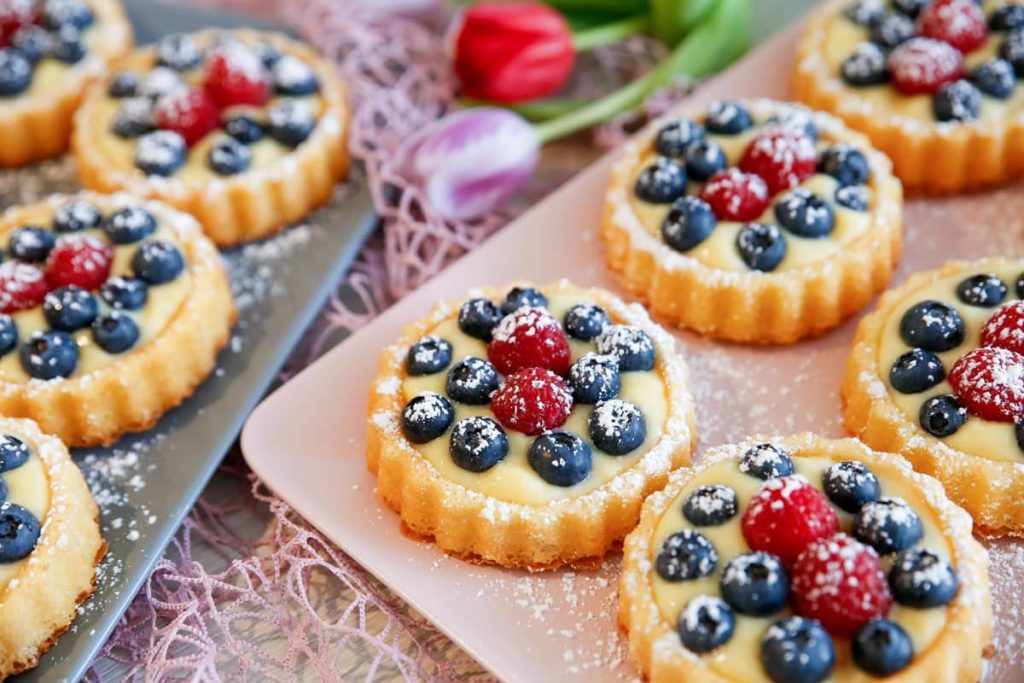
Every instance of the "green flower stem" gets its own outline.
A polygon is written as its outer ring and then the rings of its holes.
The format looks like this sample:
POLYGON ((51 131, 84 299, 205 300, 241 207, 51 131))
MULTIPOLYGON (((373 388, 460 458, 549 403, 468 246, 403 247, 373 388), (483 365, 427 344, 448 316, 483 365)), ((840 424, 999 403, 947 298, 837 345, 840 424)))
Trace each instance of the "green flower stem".
POLYGON ((588 101, 563 98, 550 98, 514 103, 498 103, 470 98, 460 98, 459 102, 462 107, 469 108, 488 106, 500 106, 515 112, 532 122, 547 121, 570 113, 586 105, 588 101))
POLYGON ((649 4, 647 0, 542 0, 547 4, 563 12, 574 11, 608 14, 616 16, 627 16, 639 13, 645 13, 649 11, 649 4))
POLYGON ((650 24, 649 16, 645 14, 626 18, 601 26, 589 29, 576 33, 573 37, 573 46, 576 52, 588 51, 603 46, 619 42, 636 34, 646 32, 650 24))

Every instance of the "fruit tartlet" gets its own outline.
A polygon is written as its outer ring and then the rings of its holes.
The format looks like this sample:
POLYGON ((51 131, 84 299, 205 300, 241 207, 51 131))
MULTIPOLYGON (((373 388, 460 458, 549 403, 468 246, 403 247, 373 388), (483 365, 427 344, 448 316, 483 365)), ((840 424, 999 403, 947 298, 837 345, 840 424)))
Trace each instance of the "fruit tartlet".
POLYGON ((973 515, 977 525, 988 533, 1024 532, 1024 300, 1024 260, 994 259, 972 262, 952 262, 936 270, 915 274, 904 284, 883 296, 877 310, 860 322, 842 389, 847 430, 873 447, 902 454, 919 470, 935 477, 944 484, 948 495, 973 515))
POLYGON ((971 518, 947 499, 937 481, 913 471, 906 461, 892 454, 874 452, 855 440, 832 440, 805 434, 714 448, 696 469, 674 472, 667 487, 646 500, 639 525, 626 539, 620 591, 620 621, 626 631, 630 655, 651 681, 775 683, 864 682, 884 677, 886 681, 979 681, 983 655, 991 640, 991 614, 986 551, 971 537, 971 518))
POLYGON ((892 159, 896 174, 909 190, 948 193, 1000 183, 1024 172, 1024 89, 1018 87, 1018 79, 1024 76, 1024 4, 1019 0, 891 0, 839 0, 828 4, 809 23, 798 51, 792 86, 797 99, 843 118, 848 125, 867 134, 874 144, 892 159))
POLYGON ((608 267, 622 277, 627 288, 646 301, 652 312, 678 325, 712 337, 742 342, 787 343, 831 329, 860 309, 889 282, 902 245, 902 191, 885 156, 872 149, 864 137, 845 128, 837 119, 798 106, 767 100, 714 102, 706 112, 665 118, 627 143, 611 174, 601 231, 608 267))
POLYGON ((628 305, 604 290, 581 288, 564 281, 541 287, 525 285, 471 291, 468 298, 438 305, 428 316, 407 326, 397 344, 383 350, 379 375, 370 393, 367 464, 378 479, 378 494, 399 514, 406 529, 433 540, 444 551, 466 559, 538 570, 601 558, 635 526, 644 497, 663 486, 670 471, 689 464, 695 441, 695 418, 686 365, 675 352, 673 338, 651 321, 639 305, 628 305))
POLYGON ((236 315, 228 282, 218 252, 192 217, 155 201, 145 201, 125 194, 109 195, 82 193, 70 196, 56 195, 36 205, 9 209, 0 218, 0 415, 32 418, 45 430, 72 446, 109 444, 125 432, 148 429, 168 410, 182 402, 213 369, 217 353, 226 343, 236 315))
POLYGON ((303 44, 277 34, 244 30, 214 31, 168 36, 154 46, 141 48, 114 64, 108 77, 91 88, 76 118, 72 146, 83 185, 101 191, 126 190, 138 195, 155 198, 195 215, 214 242, 222 247, 265 237, 298 220, 329 200, 333 186, 345 175, 348 166, 346 131, 349 113, 343 87, 332 66, 303 44))
POLYGON ((0 0, 0 135, 4 139, 0 149, 0 166, 20 166, 60 154, 67 150, 71 134, 73 116, 89 84, 104 74, 111 61, 122 56, 132 48, 132 31, 118 0, 0 0))
POLYGON ((35 666, 40 655, 52 646, 75 618, 78 606, 94 591, 96 567, 107 550, 97 522, 99 512, 79 469, 71 459, 66 447, 56 438, 45 434, 30 420, 2 417, 0 421, 0 680, 35 666))

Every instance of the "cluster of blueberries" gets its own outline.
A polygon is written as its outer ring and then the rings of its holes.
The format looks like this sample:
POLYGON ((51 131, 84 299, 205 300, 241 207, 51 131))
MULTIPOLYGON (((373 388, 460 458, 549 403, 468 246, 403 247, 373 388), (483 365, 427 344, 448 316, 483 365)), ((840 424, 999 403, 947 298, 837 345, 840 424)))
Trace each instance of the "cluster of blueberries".
MULTIPOLYGON (((571 365, 566 378, 575 403, 595 406, 588 420, 588 435, 593 446, 610 455, 621 456, 636 450, 646 439, 646 424, 642 411, 633 404, 618 398, 621 372, 649 371, 655 366, 655 349, 649 337, 636 327, 613 325, 604 309, 592 304, 576 304, 563 316, 564 331, 575 340, 597 343, 597 351, 584 354, 571 365)), ((487 360, 469 356, 452 365, 453 353, 451 343, 436 336, 427 336, 410 346, 405 365, 409 376, 435 374, 447 370, 445 396, 428 391, 413 398, 403 409, 401 423, 405 436, 414 443, 426 443, 442 436, 455 422, 454 402, 472 406, 488 405, 501 380, 497 369, 487 360)), ((529 464, 540 477, 552 485, 568 487, 586 480, 592 469, 592 447, 578 435, 555 429, 535 438, 527 453, 529 464)), ((503 460, 509 452, 509 438, 500 424, 490 417, 471 416, 456 422, 450 433, 450 456, 457 466, 472 472, 484 472, 503 460)), ((463 334, 488 342, 495 328, 505 316, 522 307, 548 307, 545 296, 534 288, 518 287, 511 290, 501 305, 484 298, 474 298, 462 304, 457 321, 463 334)))
MULTIPOLYGON (((21 506, 7 501, 8 493, 6 482, 0 477, 0 562, 7 563, 22 559, 31 553, 37 543, 40 533, 40 523, 30 511, 21 506)), ((30 447, 20 439, 10 434, 0 434, 0 473, 11 471, 25 464, 31 455, 30 447)))
MULTIPOLYGON (((898 357, 890 370, 889 379, 892 387, 903 394, 922 393, 943 382, 947 375, 941 359, 935 354, 953 350, 965 340, 964 320, 956 308, 937 300, 925 300, 914 305, 905 312, 901 319, 899 330, 902 340, 912 349, 898 357)), ((965 424, 969 416, 966 406, 954 394, 944 394, 929 398, 923 403, 919 413, 919 421, 923 429, 940 438, 951 436, 965 424)), ((987 308, 999 306, 1008 296, 1008 286, 994 274, 976 274, 962 280, 956 288, 958 299, 965 305, 987 308)), ((1015 427, 1018 446, 1024 451, 1024 422, 1018 422, 1015 427)), ((1024 298, 1024 273, 1015 284, 1016 298, 1024 298)))
POLYGON ((77 63, 85 56, 87 49, 83 43, 81 33, 95 22, 95 17, 89 6, 80 0, 44 0, 39 8, 39 23, 20 27, 12 36, 9 47, 0 48, 0 95, 5 97, 16 96, 25 91, 31 83, 35 66, 42 59, 50 57, 69 64, 77 63))
MULTIPOLYGON (((118 72, 107 89, 110 97, 122 100, 113 120, 112 129, 119 138, 138 139, 135 161, 137 167, 148 175, 169 176, 183 166, 187 158, 188 146, 183 136, 173 131, 157 129, 156 111, 160 98, 185 87, 181 74, 201 67, 206 56, 191 36, 175 34, 163 38, 156 47, 157 67, 144 76, 130 71, 118 72)), ((270 72, 275 96, 286 96, 269 107, 264 118, 258 118, 250 113, 230 113, 221 122, 225 135, 210 147, 207 157, 207 165, 219 175, 233 175, 248 170, 252 160, 250 146, 267 136, 287 147, 296 147, 308 138, 316 124, 314 113, 307 104, 294 98, 316 94, 321 86, 312 67, 296 57, 282 54, 268 42, 246 47, 254 52, 270 72)), ((220 46, 222 41, 235 39, 226 34, 211 45, 211 51, 220 46)))
MULTIPOLYGON (((147 302, 149 287, 174 281, 185 268, 184 258, 176 246, 163 240, 147 240, 138 247, 131 259, 132 277, 113 277, 104 283, 97 292, 107 310, 102 311, 97 296, 81 287, 70 285, 55 289, 46 294, 42 307, 44 317, 50 329, 34 331, 20 348, 20 362, 25 371, 33 378, 45 380, 67 377, 74 373, 79 361, 79 349, 72 333, 89 326, 95 344, 107 352, 114 354, 130 350, 139 339, 140 330, 129 312, 141 310, 147 302)), ((55 213, 51 229, 35 226, 25 226, 14 229, 9 238, 8 255, 25 263, 44 263, 60 236, 100 228, 114 245, 138 243, 157 230, 157 220, 141 207, 130 206, 117 210, 105 218, 96 206, 86 201, 76 200, 64 205, 55 213)), ((20 344, 18 326, 10 315, 0 313, 0 357, 12 351, 20 344)))
MULTIPOLYGON (((674 250, 685 253, 703 243, 715 229, 718 219, 711 204, 696 196, 686 196, 690 182, 702 183, 729 166, 723 147, 706 135, 738 135, 756 125, 747 108, 740 102, 722 101, 712 104, 702 125, 687 116, 669 122, 658 131, 655 140, 658 158, 638 175, 634 189, 635 196, 646 202, 672 205, 661 226, 662 239, 674 250)), ((797 188, 783 194, 775 203, 774 212, 778 224, 794 235, 813 239, 829 237, 835 226, 835 213, 831 202, 806 189, 797 188)), ((864 186, 869 177, 868 161, 860 151, 846 144, 836 144, 824 151, 819 159, 818 171, 833 177, 839 182, 833 198, 835 204, 854 211, 867 211, 868 199, 864 186)), ((785 256, 787 247, 783 232, 774 224, 752 222, 745 225, 737 236, 736 247, 742 260, 752 270, 769 272, 777 268, 785 256)), ((817 141, 820 133, 811 118, 799 110, 793 109, 785 116, 787 125, 796 125, 812 140, 817 141)))
MULTIPOLYGON (((843 461, 828 467, 821 482, 826 495, 836 507, 855 515, 853 535, 882 555, 895 554, 887 579, 896 602, 916 609, 947 605, 957 593, 959 581, 949 561, 924 548, 913 548, 923 537, 922 519, 902 499, 882 497, 879 481, 871 470, 857 461, 843 461)), ((719 583, 721 598, 703 595, 684 606, 676 626, 685 647, 696 652, 708 652, 728 642, 735 630, 735 613, 765 618, 783 609, 790 598, 790 581, 781 559, 770 553, 759 551, 736 555, 724 568, 719 583)), ((772 681, 800 683, 824 680, 835 664, 835 649, 830 636, 817 620, 794 616, 775 621, 761 641, 761 662, 772 681)), ((907 667, 913 656, 913 645, 907 632, 896 622, 879 617, 861 628, 852 642, 852 658, 859 667, 875 676, 890 675, 907 667)), ((720 562, 714 545, 697 529, 686 529, 665 539, 654 564, 659 577, 670 582, 688 581, 711 575, 720 562)), ((737 516, 740 507, 734 490, 721 484, 697 487, 683 504, 683 516, 695 527, 720 525, 737 516)), ((741 458, 740 469, 744 474, 764 480, 792 475, 796 471, 791 457, 782 448, 766 443, 751 448, 741 458)))
MULTIPOLYGON (((1024 5, 1006 4, 995 9, 988 18, 989 29, 1004 34, 997 56, 972 69, 965 79, 960 79, 937 90, 932 97, 933 114, 938 121, 970 121, 978 118, 983 96, 1004 100, 1012 96, 1019 77, 1024 77, 1024 5)), ((845 14, 850 20, 866 28, 870 34, 870 41, 859 44, 841 65, 841 75, 848 84, 859 87, 883 84, 889 80, 888 55, 893 49, 917 36, 917 30, 914 20, 930 0, 893 0, 892 7, 895 11, 889 14, 880 0, 857 0, 846 9, 845 14)))

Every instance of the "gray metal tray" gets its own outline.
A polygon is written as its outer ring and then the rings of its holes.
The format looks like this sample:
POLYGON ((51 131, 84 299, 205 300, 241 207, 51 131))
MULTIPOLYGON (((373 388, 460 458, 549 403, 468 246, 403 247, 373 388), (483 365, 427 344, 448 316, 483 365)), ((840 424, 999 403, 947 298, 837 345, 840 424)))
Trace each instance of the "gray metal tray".
MULTIPOLYGON (((73 453, 101 507, 101 526, 110 549, 101 569, 96 593, 85 603, 72 627, 40 661, 38 667, 17 677, 16 681, 75 681, 81 677, 139 589, 194 502, 237 437, 245 418, 262 396, 332 288, 376 223, 367 191, 351 184, 339 188, 331 204, 310 216, 304 224, 267 241, 224 253, 241 317, 230 344, 220 356, 217 370, 183 406, 167 414, 152 431, 126 437, 110 448, 82 449, 73 453)), ((165 33, 244 25, 266 28, 269 24, 226 14, 155 1, 129 0, 125 2, 139 43, 151 42, 165 33)), ((41 197, 52 192, 77 190, 72 161, 65 158, 27 169, 0 172, 0 199, 4 206, 41 197)))

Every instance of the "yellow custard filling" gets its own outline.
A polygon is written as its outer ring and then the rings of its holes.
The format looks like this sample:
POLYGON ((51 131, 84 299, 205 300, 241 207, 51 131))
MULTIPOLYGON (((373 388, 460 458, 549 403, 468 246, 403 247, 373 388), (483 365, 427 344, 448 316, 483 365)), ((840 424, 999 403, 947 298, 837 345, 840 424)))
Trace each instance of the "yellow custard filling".
MULTIPOLYGON (((50 504, 50 486, 47 471, 34 446, 29 439, 22 434, 11 432, 6 432, 18 438, 28 445, 31 453, 27 461, 22 465, 0 475, 7 487, 8 492, 7 501, 24 507, 36 517, 41 527, 45 524, 45 520, 50 504)), ((3 590, 31 558, 31 554, 14 562, 0 562, 0 590, 3 590)))
MULTIPOLYGON (((688 484, 659 521, 652 540, 650 577, 656 602, 663 618, 674 627, 681 611, 690 600, 701 595, 720 596, 719 582, 724 567, 734 556, 751 551, 742 534, 741 520, 749 502, 765 482, 740 471, 738 458, 728 458, 715 463, 703 471, 688 484), (716 568, 710 575, 689 581, 671 582, 662 579, 652 567, 665 538, 684 529, 696 529, 715 546, 718 557, 716 568), (682 513, 683 504, 692 492, 701 486, 715 484, 729 486, 737 493, 738 513, 721 525, 693 526, 682 513)), ((700 656, 721 677, 743 683, 770 683, 760 661, 760 643, 767 628, 775 621, 793 612, 785 608, 767 617, 748 616, 734 611, 735 629, 730 639, 719 648, 700 656)), ((924 533, 920 545, 948 559, 951 553, 949 544, 919 493, 906 481, 886 477, 884 472, 873 470, 880 481, 882 496, 901 498, 917 511, 922 521, 924 533)), ((902 626, 912 638, 915 653, 923 652, 936 639, 946 622, 947 608, 915 609, 894 603, 887 617, 902 626)), ((844 683, 859 683, 877 680, 852 664, 849 642, 834 637, 837 663, 829 680, 844 683)), ((792 457, 796 472, 821 490, 823 473, 836 461, 829 458, 792 457)), ((835 507, 842 532, 851 533, 854 516, 835 507)), ((887 570, 892 558, 883 558, 883 568, 887 570)))
MULTIPOLYGON (((893 388, 889 381, 889 370, 898 357, 911 349, 900 336, 900 321, 905 312, 916 303, 927 300, 937 300, 957 309, 964 323, 965 335, 963 343, 952 350, 934 354, 941 360, 948 375, 957 359, 978 347, 981 330, 999 306, 989 308, 970 305, 961 301, 956 292, 957 285, 966 278, 976 274, 989 273, 996 275, 1008 286, 1009 292, 1004 303, 1013 298, 1014 284, 1024 269, 1024 263, 995 260, 937 281, 918 287, 896 305, 885 322, 878 343, 878 367, 892 399, 914 425, 919 424, 919 412, 922 404, 932 396, 954 394, 951 385, 945 380, 932 388, 916 394, 904 394, 893 388)), ((1024 455, 1016 441, 1013 424, 991 421, 972 415, 958 431, 940 440, 946 445, 962 452, 998 461, 1019 461, 1024 455)))
MULTIPOLYGON (((469 489, 502 501, 526 504, 540 504, 590 493, 635 464, 661 439, 669 408, 666 388, 661 369, 662 358, 657 358, 654 370, 647 372, 622 372, 619 398, 636 405, 643 413, 646 424, 646 440, 637 448, 624 456, 613 456, 598 450, 589 439, 587 422, 594 406, 575 404, 565 424, 558 429, 579 435, 592 449, 593 465, 590 476, 575 486, 561 487, 547 483, 528 464, 527 451, 535 438, 506 428, 510 451, 504 460, 485 472, 475 473, 462 469, 452 461, 449 450, 449 432, 425 444, 408 444, 418 451, 448 479, 469 489)), ((487 360, 487 344, 483 341, 466 335, 459 329, 457 319, 453 316, 441 322, 427 333, 447 340, 452 346, 452 365, 469 356, 487 360)), ((431 375, 403 377, 402 385, 403 403, 427 391, 445 395, 446 370, 431 375)), ((560 292, 547 294, 549 311, 560 321, 573 305, 585 303, 597 304, 580 292, 560 292)), ((473 406, 451 401, 456 413, 453 425, 470 416, 495 417, 488 406, 473 406)), ((573 362, 586 353, 596 351, 596 343, 576 340, 569 337, 573 362)), ((612 317, 612 324, 622 323, 612 317)))

